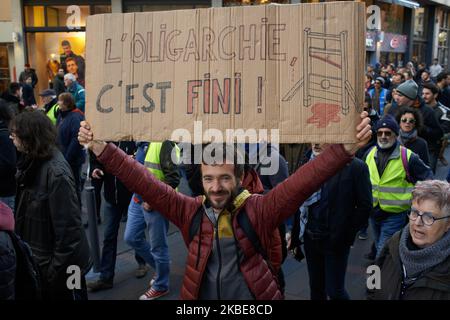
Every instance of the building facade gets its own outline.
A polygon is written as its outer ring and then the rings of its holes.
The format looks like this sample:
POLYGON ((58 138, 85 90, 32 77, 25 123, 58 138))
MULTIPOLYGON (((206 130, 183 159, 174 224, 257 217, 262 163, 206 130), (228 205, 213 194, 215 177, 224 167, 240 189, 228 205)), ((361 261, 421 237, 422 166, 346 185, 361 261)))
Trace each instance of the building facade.
MULTIPOLYGON (((17 81, 25 63, 29 63, 36 71, 39 80, 36 90, 40 91, 48 87, 58 69, 64 65, 64 52, 63 43, 69 43, 72 51, 76 55, 84 57, 86 20, 89 15, 105 13, 137 12, 245 5, 261 5, 273 2, 286 4, 291 3, 305 3, 324 2, 328 0, 281 0, 275 1, 261 0, 87 0, 3 0, 0 3, 0 93, 12 81, 17 81)), ((430 63, 436 57, 444 67, 448 67, 450 59, 449 41, 450 21, 450 0, 365 0, 368 20, 375 15, 379 19, 374 23, 368 23, 366 39, 366 62, 373 64, 379 62, 383 64, 392 63, 403 65, 414 57, 420 62, 430 63)))

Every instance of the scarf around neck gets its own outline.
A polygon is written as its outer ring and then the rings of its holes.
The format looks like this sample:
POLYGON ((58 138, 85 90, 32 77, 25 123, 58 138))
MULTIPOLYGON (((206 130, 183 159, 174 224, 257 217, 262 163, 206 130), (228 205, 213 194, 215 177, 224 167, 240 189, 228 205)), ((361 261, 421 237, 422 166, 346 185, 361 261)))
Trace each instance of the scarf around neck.
POLYGON ((415 129, 409 132, 402 132, 404 131, 400 130, 399 137, 398 138, 401 144, 403 145, 407 144, 411 142, 417 138, 417 130, 415 129))
POLYGON ((404 228, 400 238, 399 249, 400 259, 406 270, 406 274, 407 278, 417 276, 422 272, 439 264, 445 260, 450 254, 450 232, 446 232, 443 237, 428 247, 416 250, 408 248, 408 241, 411 237, 408 224, 404 228))

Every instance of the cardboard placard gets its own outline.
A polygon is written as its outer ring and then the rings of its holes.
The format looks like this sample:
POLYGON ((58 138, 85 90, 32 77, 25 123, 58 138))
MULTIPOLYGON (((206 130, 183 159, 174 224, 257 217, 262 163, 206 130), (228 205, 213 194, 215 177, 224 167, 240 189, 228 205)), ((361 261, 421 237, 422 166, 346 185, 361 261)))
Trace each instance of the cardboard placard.
MULTIPOLYGON (((257 131, 279 129, 279 143, 312 142, 354 142, 355 130, 362 104, 365 51, 365 4, 356 2, 332 2, 332 3, 215 8, 142 13, 108 14, 89 16, 87 22, 86 71, 86 117, 95 129, 96 139, 111 140, 161 141, 167 139, 179 140, 173 133, 175 129, 182 129, 189 134, 198 134, 198 130, 217 129, 209 132, 241 136, 253 129, 257 131), (229 129, 244 129, 232 133, 229 129)), ((201 139, 205 142, 212 138, 202 133, 201 139)), ((270 135, 260 140, 271 140, 270 135)))

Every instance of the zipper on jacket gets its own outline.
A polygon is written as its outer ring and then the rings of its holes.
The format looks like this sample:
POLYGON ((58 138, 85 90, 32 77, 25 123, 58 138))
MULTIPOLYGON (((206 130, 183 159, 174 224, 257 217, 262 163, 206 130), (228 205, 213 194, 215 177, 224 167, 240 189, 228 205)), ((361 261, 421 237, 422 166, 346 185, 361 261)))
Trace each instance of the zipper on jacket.
MULTIPOLYGON (((117 177, 115 176, 114 177, 115 194, 115 204, 117 205, 119 204, 118 199, 117 177)), ((119 142, 118 148, 120 149, 121 142, 119 142)), ((128 150, 126 148, 125 152, 127 153, 128 150)))
POLYGON ((115 189, 115 199, 116 201, 115 202, 117 206, 119 204, 118 200, 118 196, 117 183, 117 178, 115 175, 114 179, 115 189))
POLYGON ((221 300, 220 280, 221 276, 221 272, 222 262, 221 255, 219 238, 218 229, 218 224, 219 216, 214 227, 215 228, 216 238, 217 247, 217 251, 219 259, 219 265, 216 282, 217 288, 217 299, 220 300, 221 300))

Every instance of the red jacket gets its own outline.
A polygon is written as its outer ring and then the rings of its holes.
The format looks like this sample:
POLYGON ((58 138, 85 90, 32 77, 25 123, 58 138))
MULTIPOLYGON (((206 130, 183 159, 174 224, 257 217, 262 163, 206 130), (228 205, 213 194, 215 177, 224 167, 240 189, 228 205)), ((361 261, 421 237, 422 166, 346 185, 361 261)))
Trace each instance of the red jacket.
MULTIPOLYGON (((146 168, 120 150, 113 144, 108 144, 98 159, 110 173, 118 177, 130 191, 140 194, 145 201, 152 204, 153 208, 160 212, 180 229, 188 250, 186 269, 181 292, 181 299, 197 299, 204 272, 213 247, 214 227, 208 218, 204 215, 200 226, 201 240, 197 234, 190 242, 189 235, 191 221, 197 211, 202 206, 203 196, 192 198, 177 192, 165 184, 154 178, 146 168)), ((341 145, 332 145, 314 160, 309 162, 298 170, 294 174, 265 195, 254 194, 247 198, 241 208, 245 207, 248 217, 264 248, 271 248, 271 241, 274 230, 294 212, 296 212, 300 205, 327 180, 352 159, 341 145)), ((245 257, 240 265, 241 272, 249 289, 256 299, 281 299, 282 295, 278 288, 275 278, 261 255, 255 252, 254 247, 246 237, 243 230, 238 226, 236 216, 240 213, 239 209, 233 217, 233 232, 245 257)))

